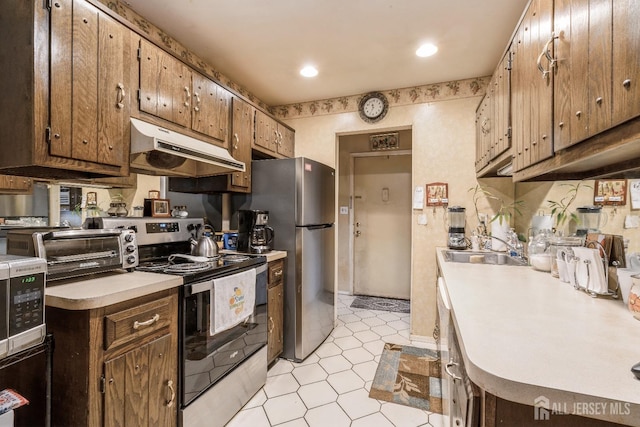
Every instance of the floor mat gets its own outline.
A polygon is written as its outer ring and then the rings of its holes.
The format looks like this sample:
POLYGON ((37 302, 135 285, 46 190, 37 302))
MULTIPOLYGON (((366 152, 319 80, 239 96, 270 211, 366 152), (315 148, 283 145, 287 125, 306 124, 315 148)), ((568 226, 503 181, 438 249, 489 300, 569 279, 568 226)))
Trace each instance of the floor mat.
POLYGON ((440 357, 437 351, 409 346, 386 343, 368 397, 376 399, 404 405, 442 414, 442 397, 440 372, 440 357))
POLYGON ((357 308, 375 310, 379 310, 406 313, 410 313, 410 301, 408 300, 397 299, 366 296, 356 296, 350 307, 353 308, 357 308))

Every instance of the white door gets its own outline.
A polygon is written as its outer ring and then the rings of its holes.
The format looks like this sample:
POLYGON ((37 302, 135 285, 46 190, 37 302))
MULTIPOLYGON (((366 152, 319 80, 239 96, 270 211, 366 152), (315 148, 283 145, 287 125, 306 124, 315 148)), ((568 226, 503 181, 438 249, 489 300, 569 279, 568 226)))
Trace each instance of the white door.
POLYGON ((369 157, 354 157, 354 204, 353 219, 354 241, 354 294, 406 299, 410 299, 410 253, 411 231, 411 156, 409 154, 369 157))

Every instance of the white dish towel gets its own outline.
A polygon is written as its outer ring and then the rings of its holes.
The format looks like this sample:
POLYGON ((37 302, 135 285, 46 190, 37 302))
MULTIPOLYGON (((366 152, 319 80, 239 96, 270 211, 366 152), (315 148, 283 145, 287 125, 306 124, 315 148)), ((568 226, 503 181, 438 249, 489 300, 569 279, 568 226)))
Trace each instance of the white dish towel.
POLYGON ((210 334, 212 335, 228 329, 242 322, 253 313, 255 305, 255 296, 256 274, 255 269, 251 269, 243 272, 213 280, 212 288, 210 291, 210 334))

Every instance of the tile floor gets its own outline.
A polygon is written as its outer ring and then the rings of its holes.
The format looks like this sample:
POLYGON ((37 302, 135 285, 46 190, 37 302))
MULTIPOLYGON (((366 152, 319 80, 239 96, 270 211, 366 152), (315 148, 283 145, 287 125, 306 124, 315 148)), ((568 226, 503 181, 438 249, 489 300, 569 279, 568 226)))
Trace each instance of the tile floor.
POLYGON ((280 358, 269 370, 266 384, 229 423, 226 427, 260 427, 267 426, 290 427, 415 427, 422 426, 443 427, 442 415, 397 404, 371 399, 368 395, 385 342, 434 348, 433 344, 411 342, 409 338, 409 314, 372 310, 349 308, 354 297, 339 294, 337 308, 338 320, 332 333, 318 349, 301 363, 294 363, 280 358))

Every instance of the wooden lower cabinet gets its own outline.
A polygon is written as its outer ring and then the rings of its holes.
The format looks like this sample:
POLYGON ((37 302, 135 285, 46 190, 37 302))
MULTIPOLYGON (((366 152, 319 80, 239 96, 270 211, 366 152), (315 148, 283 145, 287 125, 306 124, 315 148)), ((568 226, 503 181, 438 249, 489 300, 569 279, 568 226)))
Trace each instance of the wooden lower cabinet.
POLYGON ((267 359, 269 365, 283 352, 283 324, 284 302, 284 259, 269 262, 268 289, 268 327, 267 350, 267 359))
POLYGON ((105 307, 88 310, 69 310, 47 307, 46 316, 48 330, 53 333, 56 346, 54 354, 52 409, 52 425, 57 426, 164 426, 168 427, 177 425, 178 388, 178 298, 176 288, 105 307))

